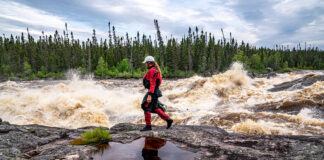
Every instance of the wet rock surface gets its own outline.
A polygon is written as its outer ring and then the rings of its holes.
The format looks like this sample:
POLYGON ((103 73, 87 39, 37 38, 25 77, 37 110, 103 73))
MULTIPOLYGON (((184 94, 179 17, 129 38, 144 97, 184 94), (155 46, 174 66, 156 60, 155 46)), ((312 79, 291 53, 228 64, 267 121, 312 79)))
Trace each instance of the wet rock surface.
POLYGON ((320 159, 324 158, 324 153, 321 152, 324 148, 324 136, 290 136, 270 135, 248 136, 237 134, 230 134, 220 128, 204 126, 175 126, 170 130, 165 129, 165 127, 153 127, 153 131, 145 132, 139 132, 138 130, 144 126, 131 124, 119 124, 111 128, 111 133, 115 142, 127 143, 144 136, 147 137, 156 137, 171 141, 179 144, 179 147, 195 152, 200 151, 202 152, 201 156, 196 159, 309 159, 320 159))
POLYGON ((305 108, 312 109, 316 109, 316 110, 318 113, 318 115, 314 115, 314 117, 323 118, 324 118, 324 105, 321 101, 323 101, 324 99, 324 98, 321 98, 320 101, 316 101, 313 99, 309 100, 291 101, 284 101, 272 102, 261 104, 259 104, 255 105, 253 109, 250 109, 251 111, 256 112, 262 112, 269 111, 273 113, 284 113, 288 114, 297 115, 301 110, 305 108))
POLYGON ((324 75, 318 75, 311 74, 307 75, 302 78, 297 79, 292 81, 286 82, 280 83, 282 84, 274 85, 275 86, 267 91, 270 91, 275 92, 279 91, 288 90, 301 89, 306 86, 309 86, 313 84, 318 81, 324 81, 324 75))
POLYGON ((79 132, 83 129, 77 130, 70 130, 58 128, 42 126, 38 125, 27 125, 21 126, 0 122, 0 159, 3 160, 16 158, 17 159, 37 159, 41 160, 46 159, 89 159, 92 151, 95 150, 95 147, 87 146, 73 146, 69 144, 73 137, 73 135, 79 135, 79 132))
MULTIPOLYGON (((196 159, 324 159, 324 136, 288 136, 270 135, 246 136, 238 134, 228 133, 222 129, 216 127, 202 126, 173 126, 172 129, 165 129, 165 127, 153 126, 153 131, 142 132, 138 131, 145 125, 137 125, 129 123, 121 123, 114 126, 109 130, 114 142, 127 143, 131 142, 142 137, 154 137, 167 140, 179 145, 180 148, 193 152, 201 152, 200 156, 196 159)), ((18 159, 91 159, 92 153, 98 149, 92 146, 74 146, 70 145, 70 141, 76 138, 83 132, 94 127, 88 127, 71 130, 37 125, 16 125, 0 122, 0 160, 17 158, 18 159)))

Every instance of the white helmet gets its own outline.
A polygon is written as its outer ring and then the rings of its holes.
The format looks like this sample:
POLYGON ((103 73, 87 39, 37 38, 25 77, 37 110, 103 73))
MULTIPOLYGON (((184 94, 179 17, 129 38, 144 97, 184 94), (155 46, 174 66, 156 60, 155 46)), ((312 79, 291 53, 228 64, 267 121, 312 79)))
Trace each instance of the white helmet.
POLYGON ((154 57, 150 56, 147 56, 143 62, 143 63, 150 62, 155 62, 154 57))

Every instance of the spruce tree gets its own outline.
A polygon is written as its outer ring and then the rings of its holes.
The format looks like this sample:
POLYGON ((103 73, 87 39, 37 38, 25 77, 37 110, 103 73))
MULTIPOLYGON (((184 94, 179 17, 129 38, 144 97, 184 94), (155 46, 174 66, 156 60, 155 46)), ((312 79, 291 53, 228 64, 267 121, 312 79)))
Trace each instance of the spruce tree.
POLYGON ((105 63, 103 57, 100 57, 98 61, 98 63, 95 71, 94 72, 95 75, 99 77, 105 77, 108 73, 108 66, 106 62, 105 63))

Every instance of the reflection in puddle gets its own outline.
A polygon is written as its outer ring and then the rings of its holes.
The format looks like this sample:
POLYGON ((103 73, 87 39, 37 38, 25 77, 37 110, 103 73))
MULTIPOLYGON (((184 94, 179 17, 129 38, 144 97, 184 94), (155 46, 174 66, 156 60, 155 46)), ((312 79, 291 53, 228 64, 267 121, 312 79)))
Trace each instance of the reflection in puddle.
POLYGON ((182 160, 180 159, 187 160, 193 160, 194 158, 199 156, 199 153, 195 153, 184 150, 179 148, 174 144, 159 138, 148 137, 144 138, 141 138, 130 143, 125 144, 113 142, 110 142, 109 144, 97 146, 100 150, 94 153, 93 158, 99 160, 103 159, 108 160, 123 160, 127 159, 140 160, 175 160, 173 159, 182 160))

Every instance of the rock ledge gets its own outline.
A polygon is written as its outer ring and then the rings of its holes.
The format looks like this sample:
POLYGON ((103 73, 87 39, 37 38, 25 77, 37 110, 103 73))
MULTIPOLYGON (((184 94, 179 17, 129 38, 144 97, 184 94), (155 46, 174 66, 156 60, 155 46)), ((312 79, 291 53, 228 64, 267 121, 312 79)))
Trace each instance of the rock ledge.
MULTIPOLYGON (((142 137, 155 137, 164 139, 180 145, 178 147, 194 152, 200 151, 201 156, 196 159, 324 159, 324 136, 291 136, 269 135, 247 136, 232 133, 228 133, 222 129, 216 127, 202 126, 173 126, 172 129, 165 129, 165 127, 153 126, 153 131, 141 132, 138 130, 145 126, 128 123, 120 123, 109 129, 114 142, 127 143, 142 137)), ((66 129, 36 125, 15 125, 0 121, 0 160, 13 159, 70 159, 91 159, 91 155, 97 149, 92 146, 73 146, 69 144, 72 139, 79 138, 80 134, 86 130, 94 128, 95 127, 87 127, 76 129, 66 129)))

